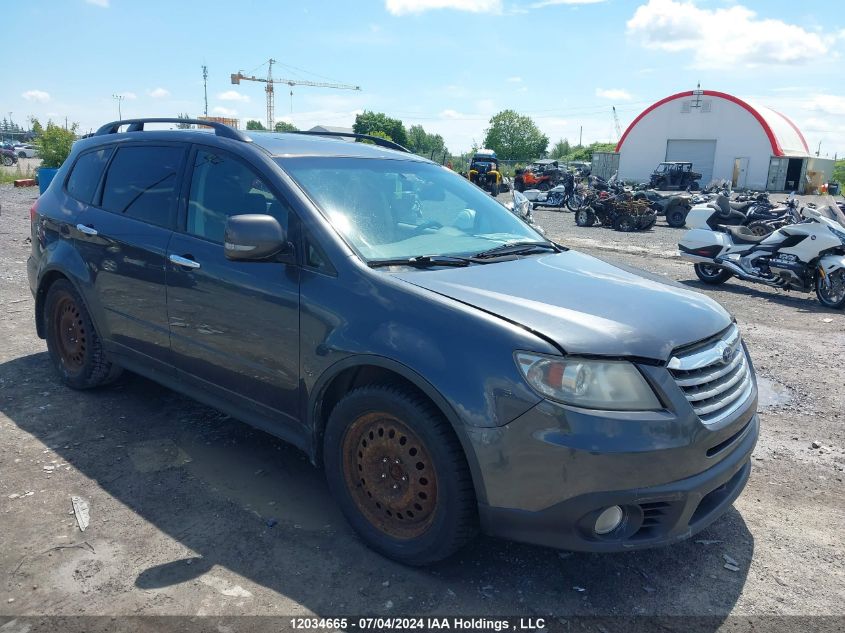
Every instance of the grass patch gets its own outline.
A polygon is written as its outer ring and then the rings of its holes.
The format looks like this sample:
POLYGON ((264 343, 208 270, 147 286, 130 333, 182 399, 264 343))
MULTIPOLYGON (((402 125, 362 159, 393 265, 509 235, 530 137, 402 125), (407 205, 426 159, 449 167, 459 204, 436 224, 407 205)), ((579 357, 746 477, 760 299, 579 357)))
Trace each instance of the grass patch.
POLYGON ((31 166, 23 168, 19 162, 14 168, 6 168, 0 169, 0 184, 6 184, 11 183, 16 180, 23 179, 35 178, 36 169, 31 166))

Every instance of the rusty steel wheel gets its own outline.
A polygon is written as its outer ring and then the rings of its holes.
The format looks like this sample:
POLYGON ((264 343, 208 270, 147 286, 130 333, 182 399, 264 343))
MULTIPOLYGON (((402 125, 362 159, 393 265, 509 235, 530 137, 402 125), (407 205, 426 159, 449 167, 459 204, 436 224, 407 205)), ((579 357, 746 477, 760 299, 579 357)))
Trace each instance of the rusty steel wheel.
POLYGON ((57 352, 62 363, 70 373, 77 373, 82 370, 87 350, 87 334, 81 310, 74 297, 67 293, 63 293, 54 303, 51 321, 54 331, 57 352))
POLYGON ((66 385, 78 389, 86 389, 106 384, 117 378, 121 371, 120 367, 110 362, 84 303, 74 286, 67 280, 61 279, 53 282, 47 290, 42 315, 48 350, 55 366, 66 385))
POLYGON ((437 503, 437 477, 432 458, 422 440, 406 425, 394 416, 385 412, 371 412, 360 416, 349 425, 343 441, 343 467, 348 490, 357 508, 369 522, 390 537, 401 539, 415 538, 424 533, 432 523, 437 503))

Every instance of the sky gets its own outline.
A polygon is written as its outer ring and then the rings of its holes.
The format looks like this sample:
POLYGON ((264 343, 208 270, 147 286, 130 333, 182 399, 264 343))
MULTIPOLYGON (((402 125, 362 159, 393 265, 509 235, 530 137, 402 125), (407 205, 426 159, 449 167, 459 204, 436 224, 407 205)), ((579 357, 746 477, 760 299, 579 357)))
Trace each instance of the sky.
POLYGON ((622 131, 646 106, 672 93, 701 88, 726 92, 766 105, 792 118, 820 156, 845 155, 845 91, 840 80, 845 22, 830 0, 744 0, 318 0, 231 0, 16 0, 4 3, 4 22, 18 44, 5 52, 0 72, 0 116, 22 123, 29 117, 76 122, 84 133, 118 117, 118 99, 123 117, 200 115, 204 112, 202 65, 208 66, 208 114, 265 121, 266 117, 264 83, 230 84, 232 72, 267 76, 267 59, 275 58, 275 77, 359 85, 360 91, 306 87, 276 86, 276 120, 290 121, 302 130, 319 124, 351 127, 356 114, 364 109, 382 112, 442 135, 453 154, 481 145, 492 114, 507 108, 529 115, 552 142, 565 137, 572 143, 617 140, 611 107, 616 107, 622 131))

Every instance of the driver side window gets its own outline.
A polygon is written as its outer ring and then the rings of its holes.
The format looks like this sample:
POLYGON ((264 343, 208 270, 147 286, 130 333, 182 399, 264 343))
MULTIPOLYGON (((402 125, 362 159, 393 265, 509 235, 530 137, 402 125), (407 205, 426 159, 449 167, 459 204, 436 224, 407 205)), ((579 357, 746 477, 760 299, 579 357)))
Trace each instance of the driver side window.
POLYGON ((222 244, 226 220, 231 216, 245 214, 267 214, 276 218, 284 229, 288 231, 288 207, 272 194, 263 180, 247 165, 225 153, 210 149, 201 149, 196 153, 188 202, 186 230, 189 234, 222 244))

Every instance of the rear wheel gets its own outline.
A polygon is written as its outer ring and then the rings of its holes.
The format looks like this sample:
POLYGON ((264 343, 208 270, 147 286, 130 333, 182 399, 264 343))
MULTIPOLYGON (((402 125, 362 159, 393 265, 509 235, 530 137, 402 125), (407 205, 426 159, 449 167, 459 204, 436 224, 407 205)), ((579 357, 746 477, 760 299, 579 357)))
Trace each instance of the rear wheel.
POLYGON ((618 231, 629 232, 637 230, 638 226, 637 220, 627 213, 622 213, 613 221, 613 228, 618 231))
POLYGON ((575 211, 575 221, 577 226, 582 227, 590 227, 595 223, 596 217, 594 213, 590 209, 586 208, 583 208, 575 211))
POLYGON ((569 210, 575 212, 582 208, 584 201, 584 196, 576 192, 567 199, 566 205, 569 210))
POLYGON ((712 285, 717 285, 723 283, 733 276, 732 272, 716 265, 701 263, 696 263, 694 266, 695 273, 702 282, 712 285))
POLYGON ((666 214, 666 221, 669 226, 675 228, 680 228, 684 226, 686 221, 687 211, 682 208, 675 207, 669 210, 666 214))
POLYGON ((760 221, 756 221, 748 224, 748 229, 756 236, 767 236, 773 232, 773 228, 764 222, 760 221))
POLYGON ((826 275, 826 279, 820 275, 817 275, 816 282, 816 290, 817 296, 820 302, 827 307, 835 309, 841 309, 845 308, 845 269, 839 269, 826 275))
POLYGON ((476 502, 466 459, 450 425, 430 402, 414 392, 389 385, 372 385, 349 392, 336 406, 329 417, 324 440, 324 460, 328 483, 346 518, 358 534, 371 548, 392 559, 411 565, 428 564, 448 557, 467 542, 477 530, 476 502))
POLYGON ((49 288, 44 307, 46 339, 49 354, 64 383, 75 389, 86 389, 106 384, 112 381, 121 373, 121 369, 109 361, 103 348, 101 339, 95 329, 87 309, 73 285, 68 280, 57 280, 49 288))
POLYGON ((4 166, 11 166, 15 163, 11 156, 5 155, 4 154, 2 161, 4 166))

